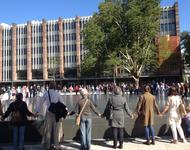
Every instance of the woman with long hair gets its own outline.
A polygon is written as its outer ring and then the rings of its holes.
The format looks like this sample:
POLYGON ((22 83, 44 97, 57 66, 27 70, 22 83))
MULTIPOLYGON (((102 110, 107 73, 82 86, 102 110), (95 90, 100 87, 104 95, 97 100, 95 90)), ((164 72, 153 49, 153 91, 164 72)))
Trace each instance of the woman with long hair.
POLYGON ((181 126, 181 122, 182 118, 180 114, 179 109, 180 104, 182 104, 182 100, 180 96, 177 91, 177 90, 174 86, 170 88, 170 92, 168 97, 168 101, 167 101, 166 105, 161 113, 162 116, 167 110, 168 112, 168 122, 172 132, 173 138, 172 143, 177 144, 178 140, 178 138, 177 131, 178 131, 183 143, 185 143, 187 142, 185 137, 184 134, 183 130, 181 126))

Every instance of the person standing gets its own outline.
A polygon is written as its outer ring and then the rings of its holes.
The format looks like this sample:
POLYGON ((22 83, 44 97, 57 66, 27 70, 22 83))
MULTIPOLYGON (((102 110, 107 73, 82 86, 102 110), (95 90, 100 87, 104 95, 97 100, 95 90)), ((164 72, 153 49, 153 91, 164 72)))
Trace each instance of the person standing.
POLYGON ((154 113, 155 109, 158 115, 160 114, 158 106, 156 101, 155 96, 150 93, 151 91, 150 86, 146 85, 144 89, 144 93, 139 97, 139 100, 137 106, 137 112, 138 114, 142 114, 144 119, 144 125, 146 138, 146 142, 143 143, 148 145, 152 144, 155 145, 155 133, 153 125, 154 125, 154 113), (152 142, 150 142, 150 141, 150 136, 151 134, 152 142))
POLYGON ((186 110, 187 114, 185 115, 183 119, 186 125, 187 130, 189 135, 190 135, 190 102, 189 104, 186 108, 186 110))
POLYGON ((3 107, 1 102, 3 95, 0 90, 0 116, 4 115, 3 114, 3 107))
POLYGON ((92 111, 98 115, 98 116, 102 116, 101 115, 96 109, 92 102, 89 98, 89 94, 87 90, 88 89, 83 89, 79 91, 82 97, 76 105, 74 111, 72 112, 77 112, 77 114, 80 114, 80 111, 81 113, 81 120, 80 125, 81 141, 81 145, 80 150, 90 150, 91 142, 91 137, 92 121, 92 115, 91 111, 92 111), (81 112, 81 109, 83 111, 81 112))
MULTIPOLYGON (((60 138, 61 134, 64 134, 60 132, 61 121, 60 119, 57 123, 56 120, 56 115, 48 110, 48 109, 46 109, 45 118, 44 130, 44 134, 42 139, 42 143, 46 149, 50 149, 52 145, 52 147, 56 148, 58 145, 60 138), (53 144, 51 145, 51 141, 53 141, 53 144), (51 136, 53 135, 53 137, 51 136), (53 134, 52 133, 53 131, 53 134)), ((36 109, 36 112, 39 114, 43 104, 45 104, 47 108, 51 107, 50 106, 50 100, 52 104, 53 103, 62 102, 62 100, 61 96, 59 92, 55 90, 56 86, 56 83, 54 82, 50 82, 49 87, 50 88, 46 91, 44 93, 36 109)))
POLYGON ((11 122, 11 123, 13 126, 13 149, 16 150, 24 150, 24 141, 25 127, 27 123, 27 116, 37 117, 37 115, 33 113, 28 110, 27 105, 23 100, 23 96, 22 93, 17 93, 16 96, 16 100, 10 104, 7 110, 3 116, 2 115, 2 120, 3 120, 8 117, 8 116, 14 112, 18 111, 20 115, 20 121, 16 122, 11 122))
MULTIPOLYGON (((129 116, 133 119, 133 115, 129 108, 127 103, 123 96, 122 95, 122 91, 120 87, 116 86, 113 89, 113 93, 107 104, 108 105, 112 105, 112 108, 108 106, 105 107, 107 108, 111 108, 113 113, 112 115, 113 117, 108 121, 110 121, 109 123, 112 128, 113 136, 113 148, 115 149, 117 148, 117 144, 118 140, 119 140, 119 144, 118 148, 123 149, 124 133, 124 110, 126 111, 129 116), (119 139, 118 138, 119 136, 119 139)), ((103 112, 102 117, 106 116, 107 111, 110 111, 105 109, 104 114, 103 112)))
POLYGON ((179 105, 182 104, 182 100, 180 96, 181 95, 178 95, 177 89, 175 87, 172 87, 171 86, 170 91, 166 105, 161 113, 162 116, 166 111, 169 111, 168 116, 168 122, 172 132, 173 138, 173 139, 172 143, 177 144, 178 141, 177 132, 178 131, 183 143, 186 143, 187 142, 185 138, 183 130, 181 126, 182 117, 181 116, 179 110, 179 105))

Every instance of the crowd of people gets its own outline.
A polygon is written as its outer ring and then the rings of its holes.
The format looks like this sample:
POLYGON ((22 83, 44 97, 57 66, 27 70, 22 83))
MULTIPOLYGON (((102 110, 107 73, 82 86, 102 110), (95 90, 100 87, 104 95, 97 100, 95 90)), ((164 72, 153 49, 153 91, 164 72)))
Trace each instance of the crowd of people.
MULTIPOLYGON (((12 123, 13 129, 13 150, 24 150, 24 139, 25 127, 27 124, 27 116, 38 117, 41 108, 44 104, 49 108, 53 102, 55 104, 61 101, 61 94, 68 92, 75 92, 77 96, 79 92, 81 97, 73 110, 67 110, 65 115, 80 115, 81 117, 79 126, 81 138, 81 150, 90 150, 91 141, 92 119, 92 112, 103 118, 105 117, 108 121, 113 133, 113 147, 114 149, 118 148, 123 149, 124 136, 125 112, 133 119, 137 117, 143 117, 143 124, 145 133, 146 141, 144 144, 151 145, 155 145, 154 116, 155 111, 160 118, 168 111, 168 122, 171 129, 173 138, 171 143, 177 144, 179 140, 178 139, 177 130, 183 143, 187 143, 181 124, 183 117, 187 125, 187 129, 190 135, 190 105, 185 105, 183 101, 183 97, 188 96, 189 88, 186 84, 168 84, 160 83, 144 84, 139 87, 133 85, 122 83, 119 86, 114 84, 99 84, 98 86, 76 85, 74 88, 70 86, 68 88, 64 86, 61 89, 60 86, 56 86, 55 82, 50 82, 49 87, 39 86, 35 86, 29 90, 27 86, 20 88, 15 88, 9 89, 11 97, 15 99, 9 106, 5 112, 2 111, 2 105, 0 105, 0 113, 2 121, 9 116, 16 112, 20 112, 22 120, 18 123, 12 123), (106 94, 110 92, 107 104, 103 113, 99 112, 90 99, 90 94, 95 92, 104 93, 106 94), (29 111, 27 105, 23 100, 24 97, 34 97, 39 94, 41 94, 40 101, 34 112, 29 111), (133 113, 129 107, 123 94, 138 94, 139 100, 136 109, 133 113), (158 93, 164 92, 168 92, 167 102, 163 110, 160 110, 157 103, 155 95, 158 93), (183 114, 179 108, 182 104, 183 114), (117 145, 119 140, 119 146, 117 145), (55 88, 58 87, 58 90, 55 88)), ((46 112, 43 130, 42 143, 46 149, 56 149, 63 134, 59 127, 62 120, 57 120, 57 115, 46 108, 46 112)))

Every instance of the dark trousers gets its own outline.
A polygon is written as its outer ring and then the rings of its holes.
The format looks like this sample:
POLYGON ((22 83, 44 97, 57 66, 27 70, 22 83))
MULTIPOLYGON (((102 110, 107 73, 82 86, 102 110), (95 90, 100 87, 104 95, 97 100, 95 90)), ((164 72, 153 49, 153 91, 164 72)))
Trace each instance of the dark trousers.
POLYGON ((124 133, 123 128, 112 127, 114 128, 112 128, 113 130, 113 138, 114 146, 117 146, 117 142, 119 139, 119 144, 122 145, 123 143, 124 137, 124 133))

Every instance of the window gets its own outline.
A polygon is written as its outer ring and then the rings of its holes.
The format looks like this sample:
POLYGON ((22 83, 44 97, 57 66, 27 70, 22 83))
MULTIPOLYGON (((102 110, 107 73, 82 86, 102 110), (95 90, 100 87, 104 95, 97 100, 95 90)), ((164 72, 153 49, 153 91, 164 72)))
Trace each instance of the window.
POLYGON ((174 10, 170 10, 169 12, 168 10, 168 18, 175 18, 175 11, 174 10))

